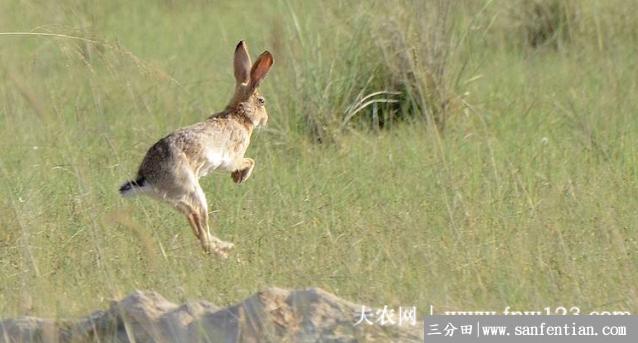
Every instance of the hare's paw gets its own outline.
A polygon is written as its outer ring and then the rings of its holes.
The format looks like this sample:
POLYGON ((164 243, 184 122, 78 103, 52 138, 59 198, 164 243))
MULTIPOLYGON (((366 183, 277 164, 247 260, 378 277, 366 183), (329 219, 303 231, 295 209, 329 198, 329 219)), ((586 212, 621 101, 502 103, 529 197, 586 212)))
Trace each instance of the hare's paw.
POLYGON ((255 164, 254 160, 253 160, 249 158, 245 158, 242 162, 242 168, 239 169, 231 173, 231 177, 235 183, 239 184, 245 181, 249 178, 251 174, 255 164))
POLYGON ((234 248, 234 244, 233 244, 229 242, 220 242, 212 245, 211 249, 208 253, 213 253, 222 258, 223 259, 227 259, 231 250, 234 248))
POLYGON ((223 241, 216 237, 210 236, 208 240, 203 244, 204 251, 209 254, 215 254, 224 259, 228 258, 229 251, 234 248, 234 244, 229 242, 223 241))
POLYGON ((242 170, 237 170, 231 173, 231 177, 234 182, 238 184, 242 182, 245 178, 242 174, 246 171, 242 170))
POLYGON ((218 249, 225 251, 229 251, 233 249, 234 248, 234 244, 230 242, 222 241, 221 240, 218 244, 218 249))
POLYGON ((224 258, 227 258, 230 251, 234 248, 234 244, 230 242, 220 241, 217 245, 216 249, 216 253, 224 258))
POLYGON ((219 246, 213 243, 211 243, 204 246, 204 252, 209 255, 216 255, 221 258, 223 259, 227 259, 228 257, 228 251, 220 248, 219 246))

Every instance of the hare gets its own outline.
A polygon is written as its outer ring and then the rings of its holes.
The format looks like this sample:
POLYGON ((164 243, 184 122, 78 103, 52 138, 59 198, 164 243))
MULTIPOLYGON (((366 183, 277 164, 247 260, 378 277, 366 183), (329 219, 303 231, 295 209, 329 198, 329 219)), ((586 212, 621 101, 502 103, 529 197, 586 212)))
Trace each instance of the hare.
POLYGON ((161 139, 148 150, 138 170, 136 179, 123 184, 119 190, 122 196, 145 194, 168 203, 185 215, 193 231, 205 252, 213 252, 225 258, 233 247, 232 243, 222 241, 210 233, 208 223, 208 207, 206 197, 198 181, 203 176, 214 170, 230 172, 232 180, 238 184, 245 182, 251 175, 256 162, 252 159, 244 157, 254 128, 265 125, 268 119, 264 99, 258 91, 258 87, 270 69, 273 63, 273 56, 265 50, 252 65, 245 42, 240 41, 236 47, 234 55, 234 74, 236 82, 234 95, 224 111, 214 114, 206 120, 175 131, 161 139))

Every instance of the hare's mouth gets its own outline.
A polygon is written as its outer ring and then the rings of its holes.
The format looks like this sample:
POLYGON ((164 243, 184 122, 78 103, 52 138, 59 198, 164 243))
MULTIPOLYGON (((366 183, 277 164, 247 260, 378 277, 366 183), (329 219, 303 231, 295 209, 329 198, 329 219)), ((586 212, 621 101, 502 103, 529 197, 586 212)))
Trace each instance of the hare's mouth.
POLYGON ((267 119, 260 119, 256 126, 259 130, 260 129, 266 127, 267 123, 267 119))

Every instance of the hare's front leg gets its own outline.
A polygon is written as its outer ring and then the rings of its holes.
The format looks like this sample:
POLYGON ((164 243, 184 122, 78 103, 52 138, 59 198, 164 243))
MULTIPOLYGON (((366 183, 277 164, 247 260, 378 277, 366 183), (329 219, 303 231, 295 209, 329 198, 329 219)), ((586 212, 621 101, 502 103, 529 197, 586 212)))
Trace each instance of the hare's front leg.
POLYGON ((231 177, 235 183, 239 184, 247 180, 250 176, 255 165, 255 161, 250 158, 244 158, 241 163, 239 168, 231 173, 231 177))

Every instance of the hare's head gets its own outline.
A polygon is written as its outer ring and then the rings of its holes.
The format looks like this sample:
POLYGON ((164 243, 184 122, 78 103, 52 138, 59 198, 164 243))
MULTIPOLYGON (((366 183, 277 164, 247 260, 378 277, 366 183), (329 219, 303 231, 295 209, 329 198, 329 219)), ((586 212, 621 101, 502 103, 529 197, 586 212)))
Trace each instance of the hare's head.
POLYGON ((236 80, 235 93, 227 108, 234 109, 240 106, 250 106, 251 110, 244 113, 255 126, 261 126, 267 124, 268 116, 265 106, 265 100, 258 90, 260 84, 270 69, 273 63, 273 58, 269 51, 264 51, 258 58, 254 64, 252 64, 244 41, 240 41, 235 49, 234 60, 234 75, 236 80))

